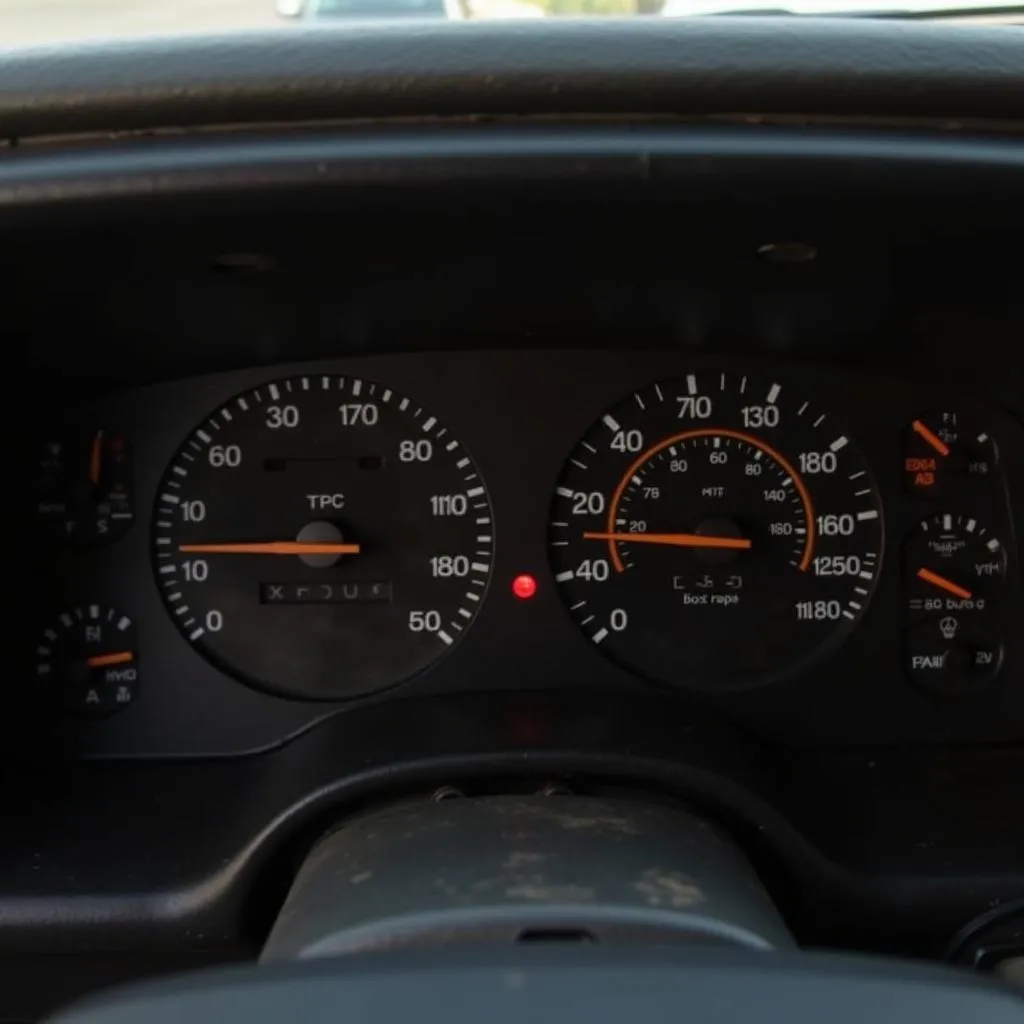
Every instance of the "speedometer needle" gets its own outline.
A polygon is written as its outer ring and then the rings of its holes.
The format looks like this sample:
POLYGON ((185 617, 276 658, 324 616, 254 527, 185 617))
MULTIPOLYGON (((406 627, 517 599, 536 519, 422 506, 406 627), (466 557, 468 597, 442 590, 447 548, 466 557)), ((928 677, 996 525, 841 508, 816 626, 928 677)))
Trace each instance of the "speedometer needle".
POLYGON ((751 548, 752 542, 747 538, 726 537, 684 533, 613 533, 585 532, 582 537, 587 540, 622 541, 626 542, 697 548, 710 548, 744 550, 751 548))
POLYGON ((178 549, 181 553, 212 554, 287 555, 352 555, 360 553, 361 547, 356 544, 291 541, 275 541, 271 542, 192 544, 180 545, 178 549))

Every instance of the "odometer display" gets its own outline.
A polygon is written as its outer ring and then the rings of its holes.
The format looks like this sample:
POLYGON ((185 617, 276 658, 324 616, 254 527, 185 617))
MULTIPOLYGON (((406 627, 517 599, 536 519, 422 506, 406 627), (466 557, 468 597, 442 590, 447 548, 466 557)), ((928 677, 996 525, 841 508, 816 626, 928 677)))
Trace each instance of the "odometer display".
POLYGON ((553 572, 569 610, 589 638, 611 657, 639 674, 671 684, 716 688, 761 683, 794 669, 837 642, 865 612, 878 572, 882 549, 882 508, 868 468, 851 438, 810 401, 775 380, 708 371, 651 385, 608 411, 577 445, 556 488, 550 527, 553 572))
POLYGON ((485 487, 471 458, 437 418, 386 386, 350 377, 302 376, 266 384, 227 402, 193 432, 173 460, 160 487, 155 516, 154 553, 156 577, 171 615, 187 639, 211 661, 245 681, 282 694, 313 699, 349 698, 394 685, 424 669, 455 643, 472 622, 482 601, 492 567, 493 519, 485 487))

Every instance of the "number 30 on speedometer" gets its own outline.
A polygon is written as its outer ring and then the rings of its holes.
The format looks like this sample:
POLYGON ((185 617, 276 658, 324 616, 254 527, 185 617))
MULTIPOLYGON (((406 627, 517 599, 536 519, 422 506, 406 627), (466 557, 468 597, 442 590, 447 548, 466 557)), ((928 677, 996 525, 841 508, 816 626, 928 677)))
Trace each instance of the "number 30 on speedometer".
POLYGON ((565 602, 582 630, 603 652, 633 671, 670 684, 723 688, 764 682, 793 670, 835 645, 865 612, 878 572, 884 537, 880 501, 868 467, 851 437, 802 396, 774 379, 705 371, 654 384, 607 411, 578 444, 557 485, 550 526, 553 571, 565 602))

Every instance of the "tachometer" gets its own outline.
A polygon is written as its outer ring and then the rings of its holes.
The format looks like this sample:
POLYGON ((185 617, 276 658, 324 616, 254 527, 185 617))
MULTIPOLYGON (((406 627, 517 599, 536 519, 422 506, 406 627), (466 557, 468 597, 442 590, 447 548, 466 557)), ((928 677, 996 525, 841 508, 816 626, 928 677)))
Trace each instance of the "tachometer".
POLYGON ((424 669, 457 641, 479 609, 491 572, 494 525, 485 485, 469 455, 437 418, 389 388, 353 377, 302 376, 267 384, 229 401, 191 434, 171 463, 158 493, 154 539, 155 569, 164 600, 181 631, 207 658, 245 681, 288 695, 317 699, 348 698, 394 685, 424 669))
POLYGON ((572 615, 593 643, 624 666, 661 682, 714 688, 760 683, 789 671, 838 641, 865 612, 878 573, 883 535, 881 504, 868 467, 851 438, 801 396, 769 378, 711 372, 653 384, 608 411, 577 445, 556 488, 550 527, 553 573, 572 615))

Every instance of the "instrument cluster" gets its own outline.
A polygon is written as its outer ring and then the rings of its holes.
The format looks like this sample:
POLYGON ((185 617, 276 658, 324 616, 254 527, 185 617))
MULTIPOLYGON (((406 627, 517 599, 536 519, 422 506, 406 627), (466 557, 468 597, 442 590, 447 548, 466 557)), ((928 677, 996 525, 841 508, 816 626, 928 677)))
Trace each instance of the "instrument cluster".
POLYGON ((707 704, 772 737, 831 742, 1024 737, 1024 660, 1017 635, 1022 611, 1013 489, 1024 487, 1024 438, 1016 421, 995 404, 893 379, 801 364, 672 353, 505 352, 400 355, 246 371, 152 386, 86 402, 39 440, 32 514, 46 549, 49 594, 32 646, 37 707, 85 737, 84 748, 110 754, 240 752, 275 742, 353 702, 492 688, 623 688, 707 704))

